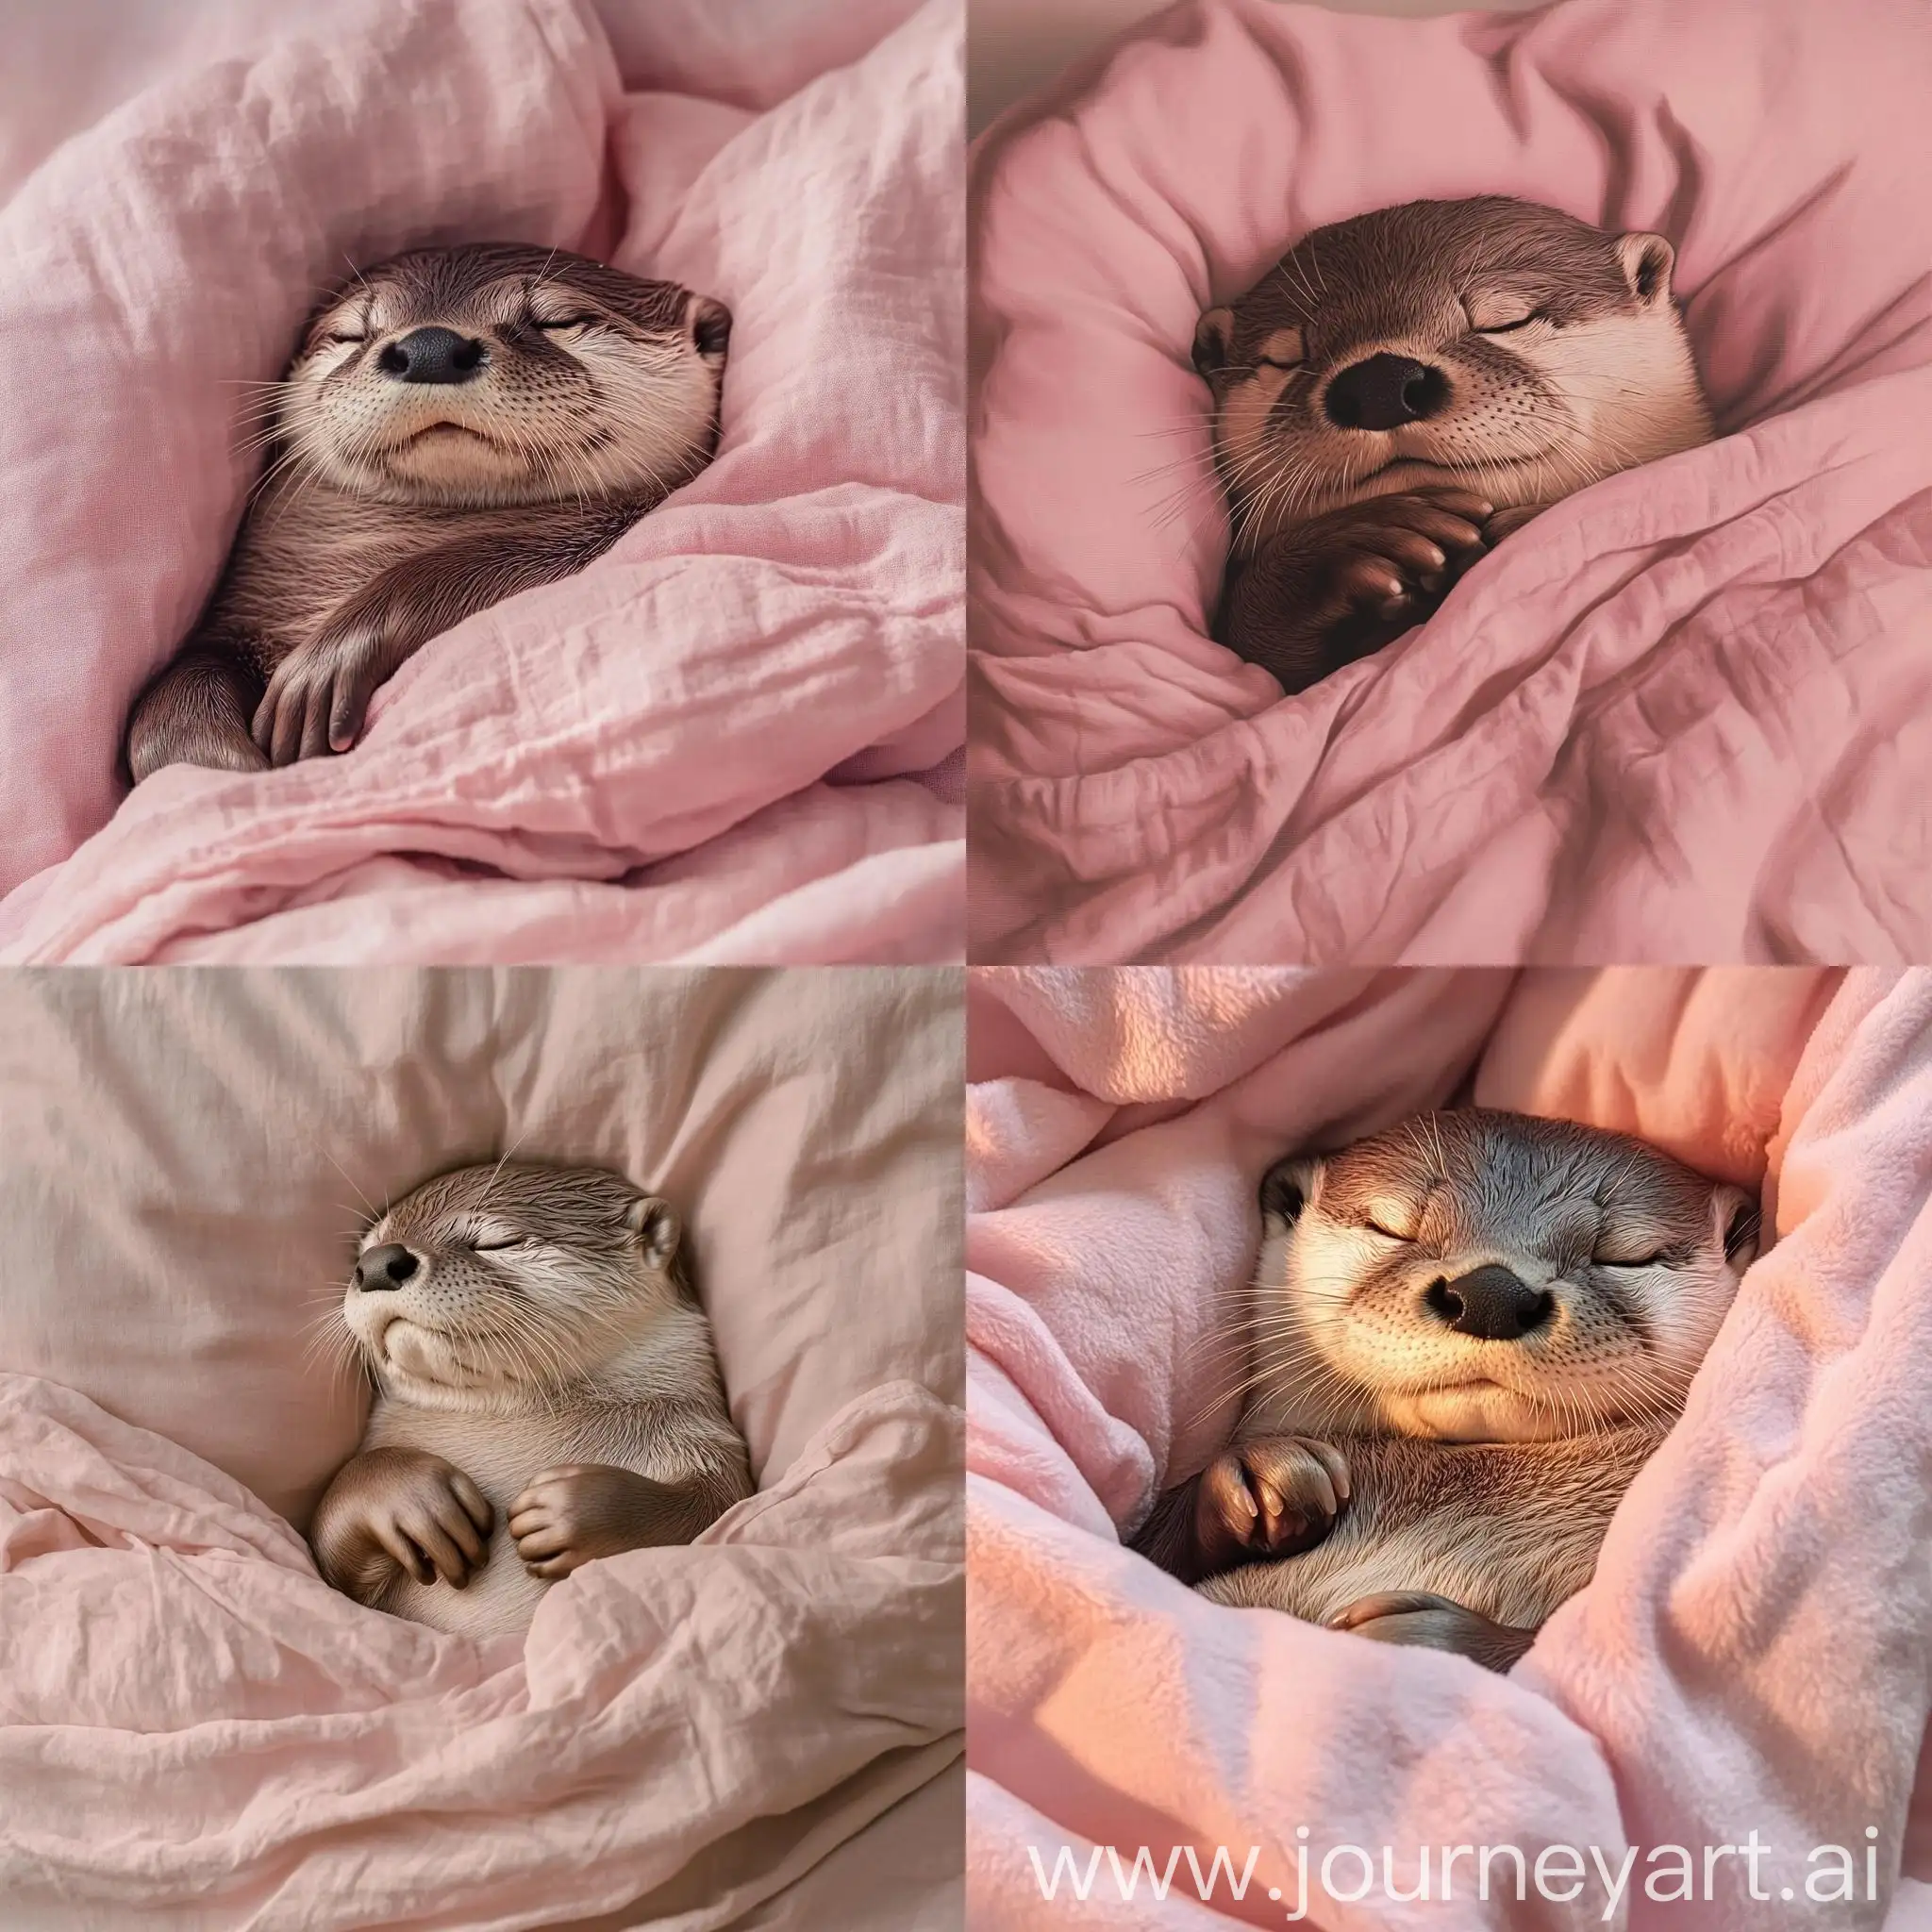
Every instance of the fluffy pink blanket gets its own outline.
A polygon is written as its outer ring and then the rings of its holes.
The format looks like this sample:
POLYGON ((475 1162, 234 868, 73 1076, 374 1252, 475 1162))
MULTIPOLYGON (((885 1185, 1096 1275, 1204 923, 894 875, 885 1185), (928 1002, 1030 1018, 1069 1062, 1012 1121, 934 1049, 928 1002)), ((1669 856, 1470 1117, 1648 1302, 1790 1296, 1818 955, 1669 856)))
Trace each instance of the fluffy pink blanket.
MULTIPOLYGON (((1932 976, 1759 970, 1413 974, 1027 970, 975 974, 969 1059, 969 1884, 976 1926, 1278 1924, 1299 1900, 1297 1857, 1307 1849, 1311 1924, 1332 1928, 1503 1926, 1917 1927, 1932 1896, 1932 1774, 1914 1778, 1932 1710, 1932 976), (1672 1435, 1619 1507, 1592 1584, 1557 1612, 1512 1674, 1204 1600, 1121 1545, 1160 1490, 1207 1462, 1233 1419, 1214 1344, 1217 1316, 1253 1264, 1257 1175, 1283 1150, 1345 1139, 1451 1095, 1472 1073, 1476 1099, 1638 1132, 1715 1175, 1765 1189, 1767 1238, 1672 1435), (1479 1905, 1469 1861, 1443 1903, 1439 1848, 1460 1843, 1555 1851, 1522 1905, 1507 1859, 1479 1905), (1367 1848, 1375 1879, 1356 1905, 1321 1895, 1323 1858, 1348 1844, 1367 1848), (1240 1904, 1224 1877, 1204 1904, 1184 1851, 1208 1874, 1218 1847, 1250 1881, 1240 1904), (1123 1887, 1143 1844, 1158 1875, 1176 1861, 1166 1903, 1123 1887), (1703 1847, 1743 1846, 1753 1829, 1767 1851, 1754 1881, 1736 1858, 1705 1870, 1703 1847), (1856 1891, 1831 1904, 1829 1870, 1822 1846, 1847 1848, 1856 1891), (1690 1848, 1696 1907, 1672 1904, 1677 1860, 1661 1846, 1690 1848), (1423 1847, 1432 1847, 1430 1901, 1395 1902, 1417 1890, 1423 1847)), ((1339 1853, 1333 1892, 1354 1892, 1362 1868, 1339 1853)))
MULTIPOLYGON (((758 0, 722 27, 693 0, 371 0, 211 25, 176 0, 178 39, 199 51, 45 158, 0 209, 0 956, 16 960, 945 959, 962 946, 962 587, 960 18, 955 0, 812 8, 758 0), (253 777, 174 768, 122 803, 113 767, 128 700, 181 638, 216 576, 254 474, 235 446, 242 382, 275 376, 317 287, 406 244, 482 237, 578 245, 722 296, 736 313, 718 460, 577 578, 508 601, 429 644, 378 696, 367 736, 349 755, 253 777), (246 49, 219 59, 204 43, 220 25, 246 49)), ((97 59, 98 22, 65 49, 75 66, 97 59)))
POLYGON ((1261 0, 1187 0, 1135 30, 1105 62, 982 136, 974 165, 974 952, 984 959, 1398 962, 1924 958, 1932 955, 1921 781, 1932 756, 1932 207, 1923 191, 1924 27, 1912 1, 1566 0, 1530 13, 1393 20, 1261 0), (1189 343, 1200 309, 1248 286, 1291 241, 1322 223, 1407 199, 1492 192, 1550 203, 1597 224, 1667 232, 1721 440, 1575 495, 1497 549, 1419 631, 1295 698, 1206 636, 1226 541, 1189 343))

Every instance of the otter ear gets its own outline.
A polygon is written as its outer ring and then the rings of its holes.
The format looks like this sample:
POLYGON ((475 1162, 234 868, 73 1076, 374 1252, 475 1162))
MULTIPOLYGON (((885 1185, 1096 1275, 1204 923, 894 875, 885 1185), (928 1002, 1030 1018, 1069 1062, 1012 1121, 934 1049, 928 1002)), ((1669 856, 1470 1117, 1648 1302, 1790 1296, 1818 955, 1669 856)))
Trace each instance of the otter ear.
POLYGON ((1671 299, 1671 281, 1675 256, 1671 242, 1658 233, 1634 232, 1619 236, 1614 247, 1623 275, 1632 293, 1647 308, 1668 303, 1671 299))
POLYGON ((683 319, 684 330, 703 358, 713 361, 722 359, 727 348, 732 324, 732 314, 724 305, 711 298, 691 294, 687 299, 683 319))
POLYGON ((1278 1160, 1262 1177, 1258 1197, 1264 1222, 1279 1220, 1286 1227, 1294 1225, 1307 1207, 1318 1200, 1324 1163, 1317 1157, 1298 1156, 1278 1160))
POLYGON ((1230 358, 1234 321, 1232 310, 1226 308, 1215 308, 1204 313, 1198 322, 1192 343, 1192 360, 1197 373, 1207 378, 1225 367, 1230 358))
POLYGON ((682 1236, 681 1220, 669 1203, 660 1197, 641 1196, 631 1203, 625 1215, 625 1224, 639 1241, 642 1257, 648 1266, 660 1273, 669 1270, 678 1252, 682 1236))
POLYGON ((1723 1246, 1724 1254, 1734 1274, 1740 1276, 1757 1256, 1760 1232, 1760 1209, 1757 1198, 1736 1186, 1721 1186, 1714 1191, 1712 1205, 1713 1227, 1723 1246))

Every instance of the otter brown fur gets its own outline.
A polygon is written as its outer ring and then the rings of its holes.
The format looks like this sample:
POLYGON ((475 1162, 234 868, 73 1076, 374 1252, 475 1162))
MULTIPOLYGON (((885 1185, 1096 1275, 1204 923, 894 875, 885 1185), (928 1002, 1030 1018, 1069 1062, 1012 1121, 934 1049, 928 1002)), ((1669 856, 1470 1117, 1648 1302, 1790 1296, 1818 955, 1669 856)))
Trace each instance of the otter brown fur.
POLYGON ((1588 1582, 1615 1504, 1669 1428, 1757 1245, 1757 1208, 1740 1189, 1709 1181, 1641 1141, 1571 1124, 1479 1108, 1422 1115, 1330 1156, 1280 1162, 1262 1182, 1264 1244, 1253 1295, 1253 1388, 1234 1442, 1202 1474, 1162 1496, 1136 1545, 1220 1603, 1271 1607, 1390 1641, 1436 1644, 1507 1669, 1556 1607, 1588 1582))
POLYGON ((457 1633, 484 1636, 524 1630, 547 1585, 589 1560, 641 1547, 690 1541, 752 1488, 744 1446, 727 1411, 707 1324, 682 1259, 680 1221, 666 1202, 605 1171, 505 1163, 462 1169, 424 1183, 369 1227, 341 1308, 342 1325, 378 1389, 362 1446, 329 1485, 311 1522, 310 1541, 324 1576, 361 1603, 457 1633))
POLYGON ((173 761, 248 772, 350 747, 372 692, 426 641, 491 603, 581 569, 710 458, 731 317, 722 305, 668 281, 647 281, 567 252, 508 243, 414 251, 358 275, 325 297, 306 326, 291 369, 274 389, 266 467, 212 599, 181 650, 140 695, 130 712, 124 757, 135 783, 173 761))
POLYGON ((1241 298, 1200 318, 1194 363, 1212 390, 1214 458, 1231 506, 1232 545, 1214 635, 1298 691, 1425 619, 1463 571, 1540 509, 1604 476, 1709 441, 1714 430, 1672 290, 1673 246, 1656 233, 1612 235, 1553 208, 1495 194, 1457 201, 1416 201, 1314 229, 1241 298))

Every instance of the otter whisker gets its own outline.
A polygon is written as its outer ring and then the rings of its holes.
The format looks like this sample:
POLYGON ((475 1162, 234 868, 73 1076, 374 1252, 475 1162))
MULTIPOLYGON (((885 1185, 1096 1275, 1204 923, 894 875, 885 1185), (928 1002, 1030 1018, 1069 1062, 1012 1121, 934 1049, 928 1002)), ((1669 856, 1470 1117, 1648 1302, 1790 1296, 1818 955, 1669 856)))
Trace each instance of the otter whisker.
POLYGON ((331 1152, 325 1147, 321 1150, 324 1156, 351 1188, 363 1210, 372 1220, 375 1218, 375 1210, 354 1178, 331 1152))

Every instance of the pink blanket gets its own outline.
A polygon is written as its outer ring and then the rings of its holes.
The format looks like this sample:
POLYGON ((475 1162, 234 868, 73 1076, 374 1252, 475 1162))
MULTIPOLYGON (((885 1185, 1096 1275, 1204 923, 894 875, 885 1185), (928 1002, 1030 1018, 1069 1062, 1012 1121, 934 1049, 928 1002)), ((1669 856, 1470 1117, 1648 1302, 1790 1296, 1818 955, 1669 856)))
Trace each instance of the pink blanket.
MULTIPOLYGON (((1831 1927, 1918 1926, 1932 1894, 1932 1776, 1913 1782, 1932 1711, 1932 973, 1704 972, 1327 974, 1144 970, 1084 975, 1039 969, 975 974, 969 1064, 969 1883, 977 1926, 1278 1924, 1298 1899, 1297 1854, 1309 1850, 1311 1923, 1330 1928, 1587 1924, 1831 1927), (1450 1096, 1473 1069, 1476 1099, 1639 1132, 1714 1175, 1765 1188, 1770 1247, 1748 1274, 1677 1427, 1618 1508, 1592 1585, 1558 1611, 1512 1674, 1206 1601, 1120 1545, 1160 1490, 1207 1462, 1234 1415, 1211 1350, 1217 1314, 1253 1264, 1257 1174, 1291 1146, 1335 1142, 1450 1096), (1415 1901, 1421 1846, 1574 1848, 1586 1880, 1569 1907, 1515 1897, 1507 1859, 1489 1905, 1472 1903, 1473 1864, 1457 1867, 1454 1903, 1415 1901), (1321 1896, 1322 1860, 1343 1844, 1369 1848, 1374 1887, 1355 1906, 1321 1896), (1704 1872, 1703 1846, 1741 1845, 1757 1830, 1772 1907, 1752 1903, 1739 1860, 1704 1872), (1849 1848, 1855 1902, 1807 1895, 1823 1845, 1849 1848), (1178 1870, 1165 1906, 1122 1888, 1141 1846, 1178 1870), (1183 1849, 1209 1874, 1217 1847, 1250 1877, 1245 1905, 1220 1885, 1205 1905, 1183 1849), (1666 1844, 1694 1848, 1696 1907, 1666 1903, 1677 1884, 1666 1844)), ((1556 1850, 1544 1901, 1565 1897, 1567 1852, 1556 1850)), ((1355 1890, 1360 1864, 1339 1853, 1333 1892, 1355 1890)))
POLYGON ((1925 35, 1911 0, 1822 8, 1810 0, 1566 0, 1532 13, 1395 21, 1261 0, 1188 0, 1140 27, 1104 62, 982 136, 974 159, 974 957, 1014 960, 1283 959, 1321 962, 1925 958, 1932 951, 1920 771, 1932 761, 1931 208, 1923 191, 1925 35), (1294 698, 1205 635, 1226 543, 1189 343, 1200 309, 1242 289, 1309 227, 1400 200, 1486 192, 1547 202, 1597 224, 1667 232, 1721 440, 1575 495, 1497 548, 1419 631, 1294 698))
POLYGON ((698 0, 606 5, 610 29, 580 0, 359 2, 344 10, 289 7, 272 36, 253 23, 246 54, 170 73, 44 160, 0 210, 0 258, 27 266, 0 291, 0 958, 53 961, 558 958, 937 959, 962 946, 960 375, 959 12, 953 0, 803 9, 762 0, 724 34, 698 0), (113 767, 127 701, 182 635, 220 568, 253 472, 232 450, 241 381, 275 375, 314 290, 345 267, 417 242, 484 236, 582 245, 722 296, 736 314, 718 460, 581 575, 487 610, 424 649, 378 696, 366 738, 348 755, 253 777, 172 768, 120 805, 113 767))
POLYGON ((958 1794, 926 1793, 962 1749, 958 1149, 961 1038, 958 976, 946 972, 736 973, 29 972, 0 974, 0 1924, 7 1932, 389 1927, 475 1932, 620 1924, 834 1925, 904 1932, 958 1911, 958 1794), (695 1542, 593 1562, 546 1594, 525 1641, 456 1639, 363 1608, 322 1583, 297 1531, 361 1433, 367 1394, 320 1351, 314 1325, 339 1300, 361 1215, 422 1177, 507 1147, 546 1162, 605 1164, 665 1191, 684 1212, 727 1392, 760 1487, 695 1542))

